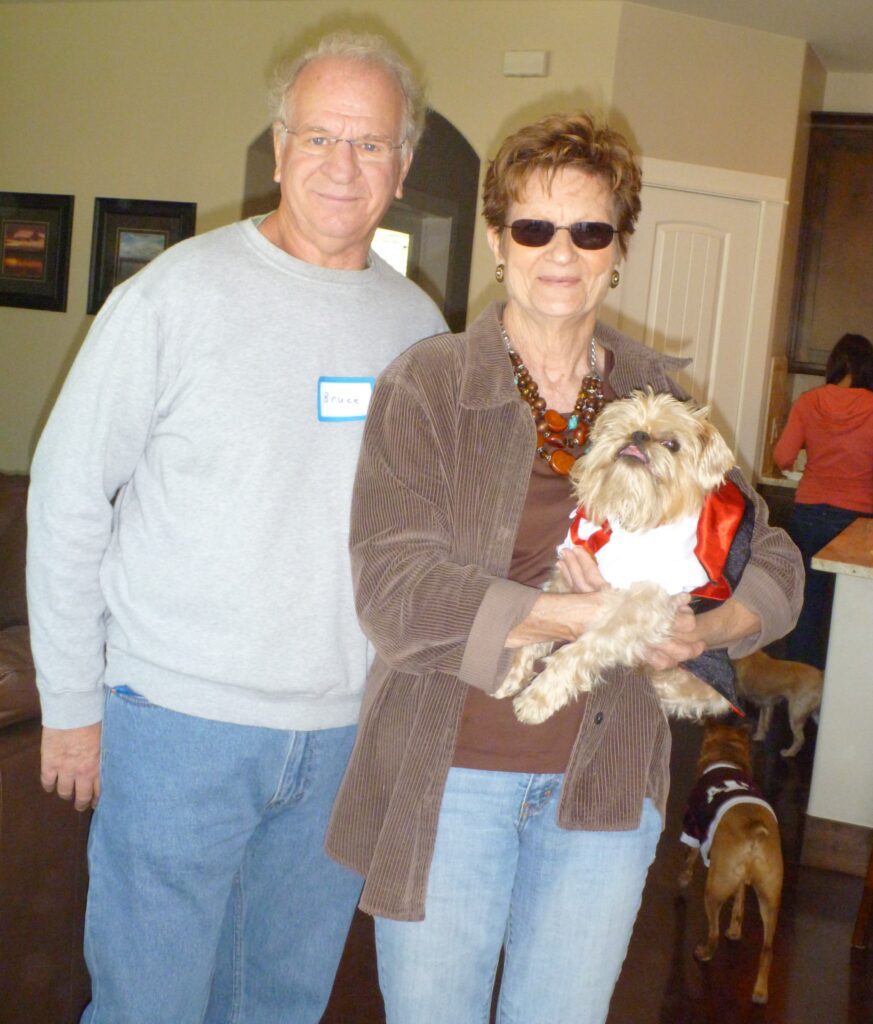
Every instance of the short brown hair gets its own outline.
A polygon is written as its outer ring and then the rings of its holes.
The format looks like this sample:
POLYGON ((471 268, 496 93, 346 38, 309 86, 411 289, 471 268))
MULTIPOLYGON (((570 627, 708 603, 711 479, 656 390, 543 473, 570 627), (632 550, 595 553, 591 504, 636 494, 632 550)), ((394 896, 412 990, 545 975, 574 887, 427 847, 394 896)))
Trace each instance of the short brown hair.
POLYGON ((593 175, 606 183, 612 193, 619 243, 622 253, 626 255, 629 239, 640 211, 641 171, 623 135, 604 124, 598 124, 586 113, 549 115, 534 123, 520 129, 506 139, 488 169, 483 188, 483 214, 489 227, 501 229, 506 225, 509 205, 520 199, 531 175, 538 171, 544 172, 549 182, 559 170, 568 167, 593 175))

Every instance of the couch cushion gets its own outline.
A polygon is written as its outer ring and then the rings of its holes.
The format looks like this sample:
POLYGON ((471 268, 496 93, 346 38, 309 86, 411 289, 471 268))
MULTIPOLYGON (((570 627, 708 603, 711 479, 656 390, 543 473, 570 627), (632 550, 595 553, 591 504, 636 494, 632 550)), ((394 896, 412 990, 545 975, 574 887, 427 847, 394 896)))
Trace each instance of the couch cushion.
POLYGON ((25 626, 16 626, 0 631, 0 729, 15 722, 30 720, 41 714, 29 639, 29 629, 25 626))
POLYGON ((21 625, 27 623, 25 579, 27 476, 0 473, 0 630, 10 625, 21 625))

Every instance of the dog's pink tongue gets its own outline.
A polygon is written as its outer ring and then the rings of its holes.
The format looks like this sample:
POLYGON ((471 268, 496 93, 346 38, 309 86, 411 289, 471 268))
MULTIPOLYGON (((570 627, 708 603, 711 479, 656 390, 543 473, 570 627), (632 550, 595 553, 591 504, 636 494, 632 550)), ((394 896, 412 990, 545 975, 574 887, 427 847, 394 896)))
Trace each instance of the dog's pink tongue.
POLYGON ((623 456, 627 456, 635 458, 646 463, 646 456, 638 446, 634 444, 630 444, 622 449, 619 454, 623 456))

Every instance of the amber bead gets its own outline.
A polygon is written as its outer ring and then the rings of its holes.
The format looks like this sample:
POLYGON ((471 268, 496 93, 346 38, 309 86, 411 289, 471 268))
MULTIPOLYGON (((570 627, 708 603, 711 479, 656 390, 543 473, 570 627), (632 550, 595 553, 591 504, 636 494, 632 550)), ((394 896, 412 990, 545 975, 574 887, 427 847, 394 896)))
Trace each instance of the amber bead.
POLYGON ((556 450, 551 455, 548 461, 554 471, 561 475, 568 475, 575 462, 575 458, 570 454, 563 450, 556 450))
POLYGON ((556 411, 551 409, 547 409, 544 415, 544 420, 549 427, 554 431, 561 432, 565 430, 567 426, 567 420, 561 414, 556 411))
POLYGON ((574 444, 580 446, 584 444, 588 435, 589 429, 586 425, 582 425, 574 431, 572 436, 574 444))

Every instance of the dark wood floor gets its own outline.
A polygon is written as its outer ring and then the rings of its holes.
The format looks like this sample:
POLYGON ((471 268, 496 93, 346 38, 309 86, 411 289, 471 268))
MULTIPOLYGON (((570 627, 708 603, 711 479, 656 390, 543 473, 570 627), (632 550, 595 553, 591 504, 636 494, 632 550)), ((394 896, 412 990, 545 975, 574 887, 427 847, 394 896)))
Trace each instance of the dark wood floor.
MULTIPOLYGON (((807 743, 796 759, 788 762, 778 755, 788 733, 784 715, 777 715, 770 737, 755 750, 755 776, 776 809, 780 821, 786 869, 783 898, 770 983, 770 1002, 764 1007, 752 1006, 751 996, 761 938, 760 922, 754 897, 748 899, 743 939, 736 943, 723 939, 711 964, 699 965, 691 952, 706 930, 701 898, 705 875, 699 866, 686 900, 678 897, 675 881, 685 855, 678 839, 685 800, 693 782, 700 739, 699 727, 685 723, 673 726, 672 785, 667 824, 649 878, 628 955, 612 1003, 608 1024, 873 1024, 873 940, 866 951, 851 950, 850 937, 862 890, 862 879, 798 865, 814 748, 815 725, 807 725, 807 743)), ((371 920, 359 913, 355 918, 329 1007, 321 1024, 381 1024, 385 1021, 377 982, 371 920)))

